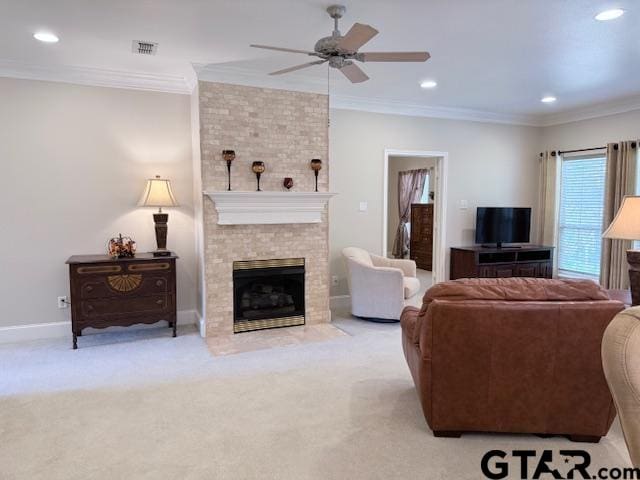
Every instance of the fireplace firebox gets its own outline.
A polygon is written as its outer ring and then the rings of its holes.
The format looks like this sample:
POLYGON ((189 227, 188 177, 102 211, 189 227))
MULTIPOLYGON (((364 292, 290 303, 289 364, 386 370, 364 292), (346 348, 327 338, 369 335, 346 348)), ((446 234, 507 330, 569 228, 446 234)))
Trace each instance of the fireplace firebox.
POLYGON ((238 333, 256 330, 301 325, 305 325, 305 263, 304 258, 261 260, 247 261, 233 261, 234 323, 234 333, 238 333))

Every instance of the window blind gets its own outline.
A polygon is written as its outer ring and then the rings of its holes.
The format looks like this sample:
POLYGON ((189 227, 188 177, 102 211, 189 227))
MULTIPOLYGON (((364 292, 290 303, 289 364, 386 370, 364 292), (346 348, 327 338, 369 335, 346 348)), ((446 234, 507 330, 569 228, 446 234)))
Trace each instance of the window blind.
POLYGON ((605 157, 573 158, 563 159, 562 170, 559 223, 558 258, 558 267, 561 272, 571 274, 577 274, 583 276, 598 277, 600 272, 601 245, 606 161, 605 157))

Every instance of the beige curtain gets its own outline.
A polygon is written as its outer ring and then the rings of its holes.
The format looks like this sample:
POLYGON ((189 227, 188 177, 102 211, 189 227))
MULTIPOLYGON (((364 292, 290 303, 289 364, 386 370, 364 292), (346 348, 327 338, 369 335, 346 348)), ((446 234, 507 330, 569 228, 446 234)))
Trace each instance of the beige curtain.
MULTIPOLYGON (((561 173, 561 156, 555 152, 546 151, 540 154, 540 179, 539 181, 540 187, 538 225, 538 244, 557 247, 559 206, 561 173)), ((555 253, 553 270, 554 276, 557 276, 557 252, 555 253)))
POLYGON ((392 252, 395 258, 404 258, 409 251, 409 237, 406 224, 410 221, 411 204, 418 202, 422 194, 428 172, 428 169, 415 170, 399 172, 398 177, 398 203, 399 223, 396 234, 392 252))
MULTIPOLYGON (((607 161, 605 179, 605 192, 603 216, 603 231, 610 225, 622 203, 623 197, 627 195, 634 195, 636 190, 636 170, 637 150, 635 141, 626 141, 607 145, 607 161)), ((629 289, 628 266, 626 260, 626 250, 632 249, 632 242, 627 240, 620 240, 602 239, 600 282, 603 287, 610 289, 629 289)))

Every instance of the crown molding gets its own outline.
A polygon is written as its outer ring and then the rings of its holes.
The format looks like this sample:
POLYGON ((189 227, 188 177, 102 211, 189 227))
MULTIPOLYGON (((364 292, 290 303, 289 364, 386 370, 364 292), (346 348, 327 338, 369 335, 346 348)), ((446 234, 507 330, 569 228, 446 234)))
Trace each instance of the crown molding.
POLYGON ((198 80, 255 87, 323 94, 328 94, 327 83, 326 79, 301 75, 300 74, 281 76, 271 76, 265 73, 245 68, 221 64, 200 64, 194 63, 193 67, 196 73, 198 80))
POLYGON ((531 126, 539 126, 538 117, 531 115, 522 115, 508 114, 470 109, 421 105, 388 100, 382 100, 349 96, 333 95, 331 99, 331 108, 364 111, 378 113, 433 118, 491 123, 531 126))
POLYGON ((145 73, 90 67, 67 65, 42 65, 30 64, 8 60, 0 60, 0 77, 7 77, 34 80, 50 81, 86 85, 150 91, 183 94, 190 94, 195 86, 196 78, 187 78, 183 76, 145 73))
POLYGON ((546 115, 540 117, 539 126, 546 127, 570 123, 609 116, 633 111, 640 110, 640 96, 634 96, 612 101, 589 105, 589 106, 546 115))

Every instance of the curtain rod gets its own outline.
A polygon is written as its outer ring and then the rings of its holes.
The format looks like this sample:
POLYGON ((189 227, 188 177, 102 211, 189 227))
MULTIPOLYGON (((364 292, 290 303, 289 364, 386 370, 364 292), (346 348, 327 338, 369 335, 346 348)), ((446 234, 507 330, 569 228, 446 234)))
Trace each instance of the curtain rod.
MULTIPOLYGON (((597 147, 581 149, 561 151, 552 151, 551 154, 553 156, 560 155, 568 153, 574 153, 591 151, 600 150, 607 150, 607 145, 602 147, 597 147)), ((636 146, 640 146, 640 143, 635 142, 631 142, 631 148, 636 148, 636 146)), ((614 150, 618 150, 618 142, 613 145, 614 150)), ((540 158, 545 154, 540 153, 540 158)))
MULTIPOLYGON (((597 147, 582 149, 569 150, 563 151, 559 151, 558 154, 574 153, 590 151, 599 150, 606 150, 607 146, 602 146, 604 147, 597 147)), ((617 144, 615 144, 614 149, 618 150, 617 149, 617 144)))
MULTIPOLYGON (((552 157, 553 156, 560 155, 570 153, 575 153, 592 151, 599 150, 606 150, 607 146, 602 146, 604 147, 596 147, 590 148, 580 149, 561 151, 555 151, 551 152, 552 157)), ((618 150, 617 149, 617 144, 615 144, 614 149, 618 150)))

